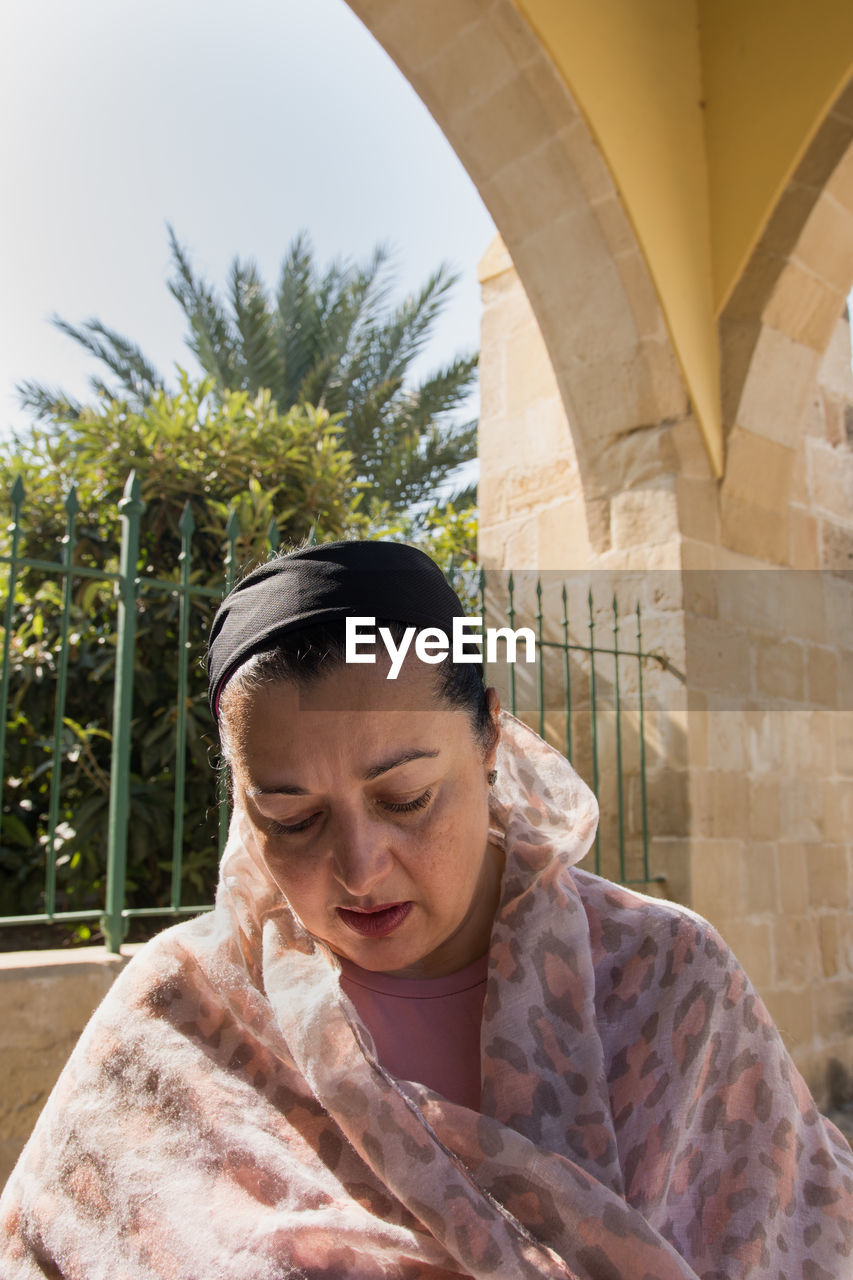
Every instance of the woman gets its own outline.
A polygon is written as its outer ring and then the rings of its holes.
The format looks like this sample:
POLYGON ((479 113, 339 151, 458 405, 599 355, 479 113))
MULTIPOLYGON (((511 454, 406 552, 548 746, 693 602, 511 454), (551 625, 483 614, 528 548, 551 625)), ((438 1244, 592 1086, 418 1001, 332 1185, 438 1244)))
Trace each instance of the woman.
POLYGON ((853 1275, 853 1160, 844 1139, 819 1114, 750 983, 712 927, 686 909, 625 890, 576 867, 594 838, 596 801, 563 758, 500 708, 471 665, 433 664, 408 653, 394 681, 389 660, 346 662, 345 618, 375 617, 397 650, 408 626, 449 631, 462 606, 428 557, 400 545, 344 543, 302 549, 249 574, 221 606, 209 640, 211 698, 233 780, 234 814, 213 914, 163 932, 129 965, 86 1030, 33 1134, 2 1201, 4 1276, 239 1278, 306 1277, 561 1277, 574 1280, 732 1280, 736 1277, 834 1280, 853 1275))

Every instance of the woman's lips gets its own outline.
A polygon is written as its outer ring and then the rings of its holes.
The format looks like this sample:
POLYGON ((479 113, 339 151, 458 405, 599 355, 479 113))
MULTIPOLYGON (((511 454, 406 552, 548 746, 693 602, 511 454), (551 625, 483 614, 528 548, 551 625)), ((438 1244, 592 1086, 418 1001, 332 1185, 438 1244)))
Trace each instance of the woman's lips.
POLYGON ((337 912, 342 921, 355 932, 363 936, 372 937, 383 937, 391 933, 406 919, 414 904, 407 902, 388 904, 365 911, 359 911, 338 907, 337 912))

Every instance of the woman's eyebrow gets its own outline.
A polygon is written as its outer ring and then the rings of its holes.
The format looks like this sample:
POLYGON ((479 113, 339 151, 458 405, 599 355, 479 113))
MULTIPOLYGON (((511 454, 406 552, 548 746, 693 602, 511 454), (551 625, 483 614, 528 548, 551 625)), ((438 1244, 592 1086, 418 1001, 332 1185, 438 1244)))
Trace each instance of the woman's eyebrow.
MULTIPOLYGON (((441 753, 438 749, 431 750, 411 749, 384 760, 372 766, 362 775, 365 781, 372 780, 395 768, 418 759, 435 758, 441 753)), ((301 796, 313 794, 305 788, 289 784, 283 784, 273 787, 265 787, 253 786, 246 789, 250 796, 284 795, 289 796, 301 796)))
POLYGON ((365 780, 371 780, 397 767, 418 759, 429 758, 436 758, 440 753, 438 749, 430 750, 411 749, 388 759, 379 762, 367 770, 363 776, 365 780))

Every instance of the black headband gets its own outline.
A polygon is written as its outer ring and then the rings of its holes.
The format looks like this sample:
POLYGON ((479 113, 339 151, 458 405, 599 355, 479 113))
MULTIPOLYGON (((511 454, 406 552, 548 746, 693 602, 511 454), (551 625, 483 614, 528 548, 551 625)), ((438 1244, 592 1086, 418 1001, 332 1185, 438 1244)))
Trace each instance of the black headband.
POLYGON ((453 617, 465 616, 461 602, 436 564, 423 552, 403 544, 378 541, 346 541, 309 546, 273 560, 255 569, 239 582, 219 606, 209 634, 207 661, 210 705, 216 717, 221 690, 235 670, 253 654, 272 646, 284 634, 352 616, 362 616, 402 622, 419 627, 439 627, 450 635, 453 617))

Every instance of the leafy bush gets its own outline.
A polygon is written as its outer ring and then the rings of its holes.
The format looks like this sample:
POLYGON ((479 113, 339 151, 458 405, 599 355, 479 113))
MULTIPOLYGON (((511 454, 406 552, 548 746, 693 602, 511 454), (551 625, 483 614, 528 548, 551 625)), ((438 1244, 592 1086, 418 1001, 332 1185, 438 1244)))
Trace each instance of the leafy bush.
MULTIPOLYGON (((300 541, 310 534, 327 539, 364 534, 366 525, 359 513, 360 489, 352 474, 352 457, 340 446, 338 422, 324 411, 304 405, 281 415, 267 393, 228 392, 214 399, 209 381, 192 384, 184 374, 178 394, 155 393, 149 406, 136 412, 119 402, 107 403, 51 430, 35 428, 0 455, 0 478, 9 493, 18 474, 25 489, 18 554, 31 560, 58 561, 66 532, 66 513, 57 500, 73 486, 77 509, 72 565, 114 575, 119 563, 118 505, 130 468, 137 470, 143 502, 138 578, 128 868, 128 904, 149 907, 168 901, 177 719, 179 598, 167 585, 180 580, 181 518, 187 504, 195 521, 190 583, 222 591, 229 510, 237 512, 236 564, 248 565, 266 557, 270 543, 300 541)), ((0 914, 40 911, 52 768, 53 724, 63 602, 62 579, 43 568, 28 567, 18 573, 9 657, 10 682, 0 853, 0 914)), ((57 910, 88 909, 102 903, 106 850, 117 607, 114 579, 76 576, 70 603, 68 696, 58 742, 62 762, 58 838, 52 851, 58 874, 57 910)), ((215 740, 200 658, 216 599, 209 596, 192 600, 187 715, 188 783, 184 815, 184 900, 203 901, 210 897, 216 862, 216 780, 211 764, 215 740)), ((1 535, 8 556, 12 533, 1 535)))
MULTIPOLYGON (((216 735, 208 707, 202 656, 211 618, 224 583, 229 511, 236 517, 235 569, 247 568, 266 557, 271 544, 353 537, 390 537, 418 542, 444 566, 458 571, 474 566, 477 519, 472 508, 458 512, 450 505, 405 518, 374 502, 369 519, 361 510, 362 494, 336 418, 307 404, 282 415, 267 393, 229 392, 213 395, 211 381, 192 382, 182 373, 177 394, 156 391, 145 408, 109 400, 49 429, 35 427, 0 453, 0 482, 9 494, 19 476, 24 488, 18 556, 55 564, 70 549, 72 565, 96 576, 73 576, 69 605, 68 694, 58 737, 61 773, 55 844, 47 850, 57 676, 63 607, 63 578, 42 567, 24 567, 18 573, 9 641, 10 682, 0 844, 0 915, 43 911, 45 855, 56 860, 58 910, 98 909, 104 900, 117 614, 115 579, 119 564, 120 538, 117 510, 129 471, 136 469, 143 502, 138 576, 127 883, 128 906, 151 907, 168 903, 171 875, 178 684, 179 596, 168 586, 181 580, 181 520, 188 509, 195 523, 190 576, 192 586, 214 593, 192 599, 186 712, 188 765, 184 812, 182 900, 200 904, 212 898, 218 857, 216 735), (67 514, 61 501, 73 488, 74 544, 65 543, 67 514)), ((0 550, 9 556, 13 534, 9 526, 0 533, 0 550)))

